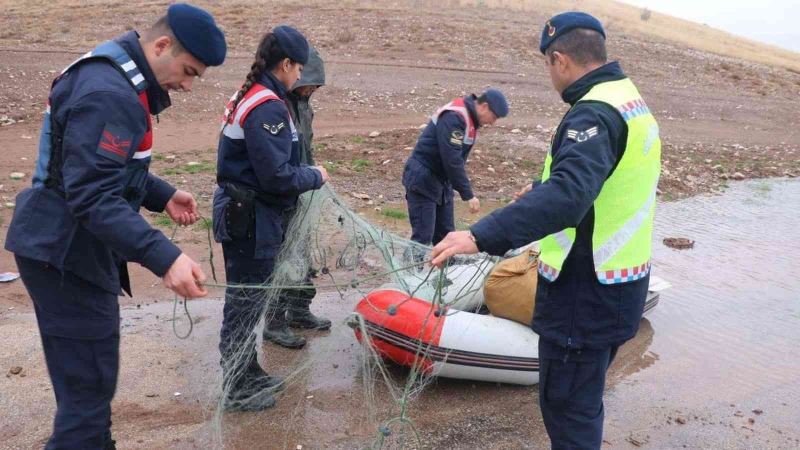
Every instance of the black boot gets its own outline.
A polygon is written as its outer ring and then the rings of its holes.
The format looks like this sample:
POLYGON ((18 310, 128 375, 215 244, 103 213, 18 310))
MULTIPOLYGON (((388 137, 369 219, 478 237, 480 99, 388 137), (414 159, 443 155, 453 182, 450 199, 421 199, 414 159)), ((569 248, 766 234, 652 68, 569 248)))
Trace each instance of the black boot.
POLYGON ((260 411, 273 407, 276 401, 272 394, 284 389, 283 378, 268 375, 258 364, 254 358, 242 373, 224 372, 224 388, 228 390, 225 394, 224 407, 226 411, 260 411))
POLYGON ((291 327, 303 329, 322 330, 328 330, 331 326, 331 321, 325 318, 319 317, 313 314, 310 310, 310 306, 308 303, 304 305, 290 306, 287 312, 287 318, 291 327))
POLYGON ((271 320, 265 320, 265 324, 262 336, 264 341, 269 341, 286 348, 297 349, 304 347, 306 343, 305 337, 295 335, 289 328, 285 313, 276 316, 271 318, 271 320))

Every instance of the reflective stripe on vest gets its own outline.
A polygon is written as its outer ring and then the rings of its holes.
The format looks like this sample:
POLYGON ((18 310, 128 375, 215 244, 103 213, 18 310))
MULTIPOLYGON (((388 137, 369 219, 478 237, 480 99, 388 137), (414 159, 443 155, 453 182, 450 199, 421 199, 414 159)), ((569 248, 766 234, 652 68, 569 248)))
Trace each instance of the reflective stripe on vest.
MULTIPOLYGON (((80 63, 93 58, 103 58, 111 61, 125 74, 132 87, 136 90, 140 102, 145 109, 147 120, 147 130, 138 148, 132 157, 134 159, 145 159, 150 157, 153 141, 152 125, 149 111, 149 104, 146 93, 147 84, 137 65, 119 44, 113 41, 106 41, 91 51, 86 53, 66 67, 52 83, 51 90, 63 75, 80 63)), ((48 99, 40 133, 39 150, 35 172, 33 178, 33 187, 42 187, 49 176, 49 166, 52 155, 51 126, 51 106, 48 99)))
MULTIPOLYGON (((244 140, 244 131, 243 126, 246 119, 250 112, 258 106, 268 101, 284 101, 271 90, 260 84, 256 83, 246 92, 237 106, 233 115, 230 115, 230 109, 238 94, 238 90, 231 98, 226 106, 222 120, 222 130, 223 135, 231 139, 238 140, 244 140)), ((292 135, 292 141, 299 141, 299 136, 291 116, 287 111, 288 121, 292 135)))
MULTIPOLYGON (((617 109, 626 122, 628 133, 625 152, 611 175, 604 184, 594 204, 594 228, 592 238, 593 260, 598 281, 603 284, 614 284, 637 280, 647 275, 650 268, 651 243, 656 191, 660 170, 661 143, 657 123, 633 83, 627 79, 597 84, 578 103, 589 101, 603 102, 617 109)), ((556 280, 575 241, 575 228, 569 228, 548 236, 542 240, 539 273, 550 281, 556 280)), ((542 177, 543 183, 549 178, 553 155, 548 153, 542 177)))
POLYGON ((435 112, 431 118, 434 125, 436 124, 440 115, 446 111, 453 111, 459 114, 465 120, 466 128, 464 135, 463 142, 464 145, 473 145, 477 137, 477 130, 467 108, 463 98, 459 98, 452 101, 435 112))

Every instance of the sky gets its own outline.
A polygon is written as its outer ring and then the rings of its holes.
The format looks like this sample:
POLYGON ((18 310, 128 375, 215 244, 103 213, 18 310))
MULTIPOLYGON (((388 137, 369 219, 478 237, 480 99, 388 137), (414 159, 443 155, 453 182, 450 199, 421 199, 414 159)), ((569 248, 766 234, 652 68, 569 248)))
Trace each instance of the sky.
POLYGON ((800 0, 729 0, 619 0, 626 3, 696 22, 702 23, 738 35, 794 51, 800 53, 800 0))

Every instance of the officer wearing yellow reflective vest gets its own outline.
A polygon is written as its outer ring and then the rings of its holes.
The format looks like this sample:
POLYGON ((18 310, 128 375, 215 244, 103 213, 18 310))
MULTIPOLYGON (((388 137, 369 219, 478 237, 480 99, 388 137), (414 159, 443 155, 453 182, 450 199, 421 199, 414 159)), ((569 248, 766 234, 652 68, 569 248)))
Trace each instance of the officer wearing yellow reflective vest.
POLYGON ((651 244, 656 188, 660 171, 660 143, 658 125, 638 91, 616 62, 607 63, 604 29, 597 19, 585 13, 564 13, 551 18, 543 29, 540 47, 554 86, 570 108, 553 136, 541 180, 520 190, 512 204, 481 219, 467 231, 450 233, 432 252, 433 264, 440 266, 453 254, 484 252, 496 255, 541 239, 539 278, 532 328, 539 334, 540 381, 539 388, 542 416, 554 449, 601 448, 604 411, 602 398, 606 372, 620 345, 637 333, 649 282, 651 244))

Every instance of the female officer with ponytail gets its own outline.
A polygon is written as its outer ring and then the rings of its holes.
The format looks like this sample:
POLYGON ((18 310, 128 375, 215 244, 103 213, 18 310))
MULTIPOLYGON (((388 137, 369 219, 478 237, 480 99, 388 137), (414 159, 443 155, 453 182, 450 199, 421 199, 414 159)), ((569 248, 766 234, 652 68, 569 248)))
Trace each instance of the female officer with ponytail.
MULTIPOLYGON (((285 225, 282 219, 285 211, 294 207, 300 194, 321 187, 329 178, 325 168, 301 165, 297 133, 285 103, 286 92, 300 79, 303 66, 308 61, 309 47, 304 36, 292 27, 282 25, 275 28, 262 38, 246 81, 227 106, 218 149, 217 181, 219 186, 214 195, 214 223, 215 239, 222 243, 227 281, 231 284, 264 284, 272 275, 275 258, 282 243, 285 225)), ((271 392, 282 387, 282 379, 267 375, 257 362, 254 328, 260 318, 266 292, 258 289, 227 288, 220 344, 225 409, 231 410, 262 410, 273 406, 275 402, 271 392)), ((301 347, 306 342, 290 332, 285 321, 285 305, 279 300, 268 306, 267 325, 277 341, 284 346, 301 347)))

